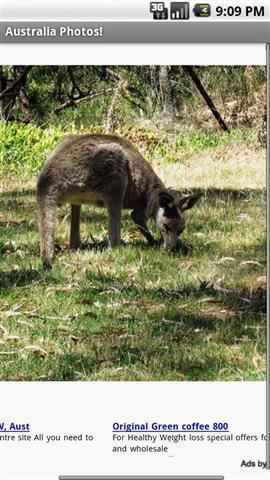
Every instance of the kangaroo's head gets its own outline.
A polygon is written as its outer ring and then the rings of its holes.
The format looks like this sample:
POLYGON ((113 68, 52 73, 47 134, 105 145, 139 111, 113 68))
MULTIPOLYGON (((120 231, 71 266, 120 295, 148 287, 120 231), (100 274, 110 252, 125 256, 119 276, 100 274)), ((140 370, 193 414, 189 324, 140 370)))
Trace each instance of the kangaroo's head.
POLYGON ((185 227, 185 220, 183 212, 193 207, 201 197, 203 195, 200 193, 184 197, 179 201, 177 202, 172 195, 165 191, 159 193, 158 203, 159 205, 156 219, 157 225, 161 233, 164 243, 165 248, 172 251, 176 248, 179 235, 182 233, 185 227))

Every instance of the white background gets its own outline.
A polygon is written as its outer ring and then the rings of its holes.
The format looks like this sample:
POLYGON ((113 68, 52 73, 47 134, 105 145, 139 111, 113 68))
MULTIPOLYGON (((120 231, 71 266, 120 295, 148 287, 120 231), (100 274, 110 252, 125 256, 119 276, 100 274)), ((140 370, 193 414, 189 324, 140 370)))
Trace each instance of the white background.
MULTIPOLYGON (((265 460, 265 446, 262 442, 250 443, 192 444, 174 444, 171 456, 164 454, 112 455, 112 425, 113 421, 174 423, 198 421, 204 423, 219 421, 228 422, 232 433, 259 434, 265 432, 265 384, 260 382, 244 383, 200 382, 188 383, 166 382, 131 383, 127 382, 73 383, 34 383, 2 383, 0 387, 1 421, 30 422, 32 433, 78 434, 83 433, 93 433, 96 440, 94 444, 59 444, 45 445, 41 443, 0 445, 0 480, 57 479, 59 474, 94 475, 154 474, 165 475, 201 474, 224 475, 226 480, 238 480, 242 478, 253 478, 257 480, 268 477, 266 471, 240 468, 241 460, 265 460)), ((144 64, 239 65, 265 65, 265 45, 81 45, 6 45, 1 47, 1 63, 6 64, 111 64, 144 64)))
POLYGON ((243 478, 260 480, 267 477, 267 472, 253 468, 239 468, 242 460, 265 460, 265 446, 264 442, 206 443, 191 444, 187 443, 173 444, 168 454, 146 454, 112 453, 112 424, 125 422, 192 423, 228 422, 230 433, 260 434, 265 432, 265 383, 261 382, 90 382, 29 382, 9 382, 0 384, 1 421, 23 423, 30 423, 32 433, 66 434, 93 433, 95 437, 95 443, 57 443, 46 445, 40 442, 15 444, 1 445, 0 454, 0 480, 35 480, 39 479, 56 480, 59 475, 219 475, 225 475, 225 480, 238 480, 243 478))
POLYGON ((50 45, 42 44, 32 44, 28 45, 12 44, 2 44, 0 58, 2 64, 11 65, 22 64, 37 65, 43 64, 50 65, 72 64, 83 65, 147 65, 154 64, 158 65, 162 64, 173 65, 266 65, 266 48, 264 44, 252 45, 217 44, 213 45, 205 44, 195 45, 185 44, 183 45, 171 44, 166 45, 162 44, 126 44, 122 45, 116 44, 105 44, 101 45, 87 44, 54 44, 50 45))

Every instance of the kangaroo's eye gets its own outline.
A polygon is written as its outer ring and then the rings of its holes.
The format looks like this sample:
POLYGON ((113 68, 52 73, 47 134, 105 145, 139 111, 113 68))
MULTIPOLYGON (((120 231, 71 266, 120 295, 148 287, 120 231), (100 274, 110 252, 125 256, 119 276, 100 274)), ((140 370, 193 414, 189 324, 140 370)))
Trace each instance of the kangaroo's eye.
POLYGON ((170 228, 169 227, 165 225, 164 227, 164 231, 167 233, 170 232, 170 228))

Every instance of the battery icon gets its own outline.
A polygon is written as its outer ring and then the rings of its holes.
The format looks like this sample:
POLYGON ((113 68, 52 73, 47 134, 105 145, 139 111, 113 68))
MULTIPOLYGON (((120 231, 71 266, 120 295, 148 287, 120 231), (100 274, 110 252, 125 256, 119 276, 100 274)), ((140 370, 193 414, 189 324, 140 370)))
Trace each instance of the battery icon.
POLYGON ((210 17, 211 13, 211 8, 209 4, 201 3, 203 4, 196 4, 193 10, 195 16, 198 17, 210 17))

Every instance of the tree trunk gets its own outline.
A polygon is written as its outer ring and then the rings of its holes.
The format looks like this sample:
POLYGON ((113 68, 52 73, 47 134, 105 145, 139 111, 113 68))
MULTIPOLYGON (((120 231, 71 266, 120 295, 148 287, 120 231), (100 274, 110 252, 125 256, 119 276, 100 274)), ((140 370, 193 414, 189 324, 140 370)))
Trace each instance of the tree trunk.
MULTIPOLYGON (((13 109, 18 97, 20 100, 20 93, 22 88, 25 88, 27 79, 27 73, 31 70, 32 66, 14 66, 13 70, 14 74, 14 80, 9 82, 3 70, 3 67, 1 67, 0 74, 0 102, 1 118, 7 121, 12 121, 13 109)), ((30 106, 28 101, 28 106, 30 111, 30 106)), ((26 91, 25 93, 25 99, 27 96, 26 91)))
MULTIPOLYGON (((0 101, 0 118, 3 120, 7 120, 9 115, 8 114, 9 109, 8 108, 8 102, 6 97, 3 97, 0 101)), ((0 66, 0 95, 7 87, 7 78, 4 72, 3 67, 4 66, 0 66)))
POLYGON ((159 77, 161 96, 163 105, 162 112, 163 110, 163 115, 166 120, 173 121, 175 117, 175 114, 173 102, 172 89, 170 83, 170 76, 169 74, 170 68, 169 66, 165 66, 161 65, 159 71, 159 77))

